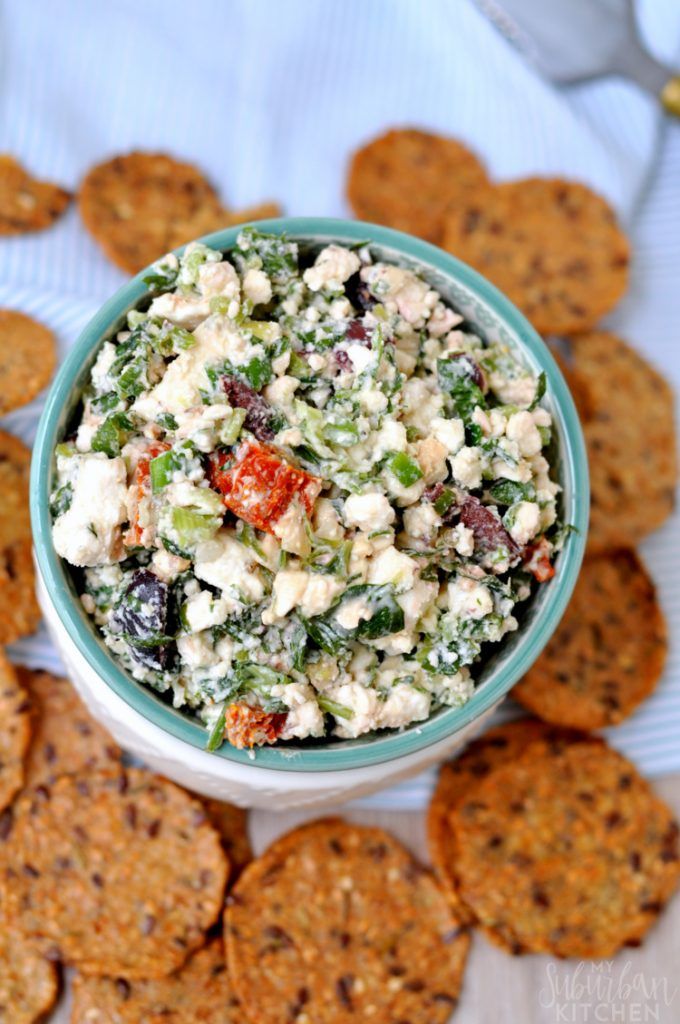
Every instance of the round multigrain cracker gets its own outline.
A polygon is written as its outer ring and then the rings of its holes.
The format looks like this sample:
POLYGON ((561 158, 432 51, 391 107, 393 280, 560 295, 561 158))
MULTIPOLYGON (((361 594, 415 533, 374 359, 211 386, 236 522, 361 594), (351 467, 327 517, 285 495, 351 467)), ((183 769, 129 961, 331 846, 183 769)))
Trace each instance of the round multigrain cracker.
POLYGON ((121 751, 107 732, 92 718, 69 680, 40 671, 32 671, 19 666, 18 671, 19 681, 29 695, 31 702, 32 738, 25 765, 25 785, 52 784, 58 776, 84 770, 94 770, 114 767, 120 761, 121 751))
POLYGON ((443 246, 487 277, 519 307, 540 333, 568 334, 591 327, 616 304, 626 289, 630 256, 629 244, 607 202, 584 185, 557 179, 532 178, 498 185, 478 199, 473 198, 453 208, 447 220, 443 246))
POLYGON ((30 710, 30 700, 27 692, 20 684, 16 671, 2 650, 0 651, 0 811, 8 806, 24 783, 24 766, 31 733, 30 710))
POLYGON ((179 971, 165 978, 154 980, 127 981, 121 978, 75 975, 72 991, 71 1024, 241 1024, 244 1015, 232 992, 225 961, 222 939, 218 937, 210 941, 206 947, 196 952, 179 971))
POLYGON ((282 216, 282 208, 278 203, 272 202, 264 202, 253 206, 234 211, 232 210, 225 210, 222 217, 221 227, 225 228, 267 219, 278 218, 282 216))
POLYGON ((253 1024, 286 1024, 298 1018, 325 1024, 370 1020, 375 1024, 392 1024, 407 1020, 412 1024, 445 1024, 457 1002, 470 939, 428 872, 424 871, 398 842, 380 829, 358 827, 336 819, 325 819, 299 828, 275 842, 264 855, 247 866, 228 899, 225 922, 228 963, 236 995, 245 1006, 253 1024))
POLYGON ((472 201, 489 186, 484 167, 475 155, 457 140, 412 128, 392 129, 355 151, 350 164, 347 186, 348 200, 356 217, 361 219, 382 224, 437 242, 441 241, 446 213, 461 202, 472 201))
POLYGON ((589 459, 591 490, 591 511, 588 541, 590 550, 599 551, 611 548, 632 546, 663 523, 673 511, 678 472, 673 390, 666 379, 639 354, 617 336, 607 332, 597 331, 571 338, 567 355, 568 378, 576 385, 571 389, 579 406, 589 459))
POLYGON ((79 211, 86 227, 114 263, 129 273, 136 273, 172 249, 223 226, 224 214, 218 195, 213 187, 196 167, 160 153, 133 152, 111 159, 92 168, 82 182, 78 196, 79 211))
POLYGON ((30 540, 31 534, 29 507, 29 485, 31 453, 27 446, 13 435, 0 430, 0 549, 18 540, 30 540))
POLYGON ((23 636, 34 632, 41 617, 34 591, 34 570, 31 549, 31 532, 28 497, 31 452, 19 439, 0 430, 0 644, 8 644, 23 636))
POLYGON ((0 415, 4 415, 12 410, 30 402, 49 382, 56 364, 56 340, 52 331, 34 319, 16 310, 0 309, 0 415))
POLYGON ((35 577, 31 543, 30 539, 21 539, 0 548, 0 644, 10 644, 21 637, 33 634, 37 628, 40 620, 40 611, 35 594, 35 577))
POLYGON ((133 978, 160 978, 179 968, 193 951, 203 944, 205 931, 216 921, 222 906, 228 864, 217 835, 199 804, 175 785, 136 768, 63 775, 52 786, 40 785, 23 793, 15 805, 13 822, 3 853, 1 880, 9 918, 50 957, 78 967, 81 972, 133 978))
POLYGON ((497 767, 513 761, 522 755, 530 745, 540 739, 557 739, 569 734, 535 719, 522 718, 491 729, 474 741, 456 758, 442 765, 435 790, 428 809, 427 822, 428 843, 431 861, 438 878, 452 898, 458 915, 469 924, 474 919, 467 908, 458 899, 455 839, 450 823, 451 812, 464 799, 469 797, 478 783, 497 767))
POLYGON ((39 954, 33 946, 13 930, 0 909, 0 1024, 30 1024, 43 1018, 55 1003, 58 992, 58 977, 56 967, 39 954))
POLYGON ((495 769, 451 815, 458 850, 457 863, 461 895, 491 939, 512 953, 543 952, 563 957, 608 958, 624 945, 638 945, 677 885, 680 869, 677 826, 669 808, 659 799, 627 760, 598 740, 584 740, 551 748, 550 744, 534 743, 520 760, 495 769))
POLYGON ((230 864, 230 882, 231 884, 253 858, 248 832, 248 812, 232 804, 214 799, 202 798, 202 802, 211 824, 219 834, 230 864))
POLYGON ((587 557, 566 613, 541 656, 511 693, 514 698, 545 721, 585 730, 602 728, 623 721, 654 690, 663 670, 667 651, 667 634, 665 620, 657 598, 654 584, 637 554, 633 550, 621 549, 587 557))
POLYGON ((64 211, 71 199, 71 194, 64 189, 51 183, 34 179, 14 158, 7 154, 0 154, 0 236, 11 236, 39 230, 49 227, 64 211))

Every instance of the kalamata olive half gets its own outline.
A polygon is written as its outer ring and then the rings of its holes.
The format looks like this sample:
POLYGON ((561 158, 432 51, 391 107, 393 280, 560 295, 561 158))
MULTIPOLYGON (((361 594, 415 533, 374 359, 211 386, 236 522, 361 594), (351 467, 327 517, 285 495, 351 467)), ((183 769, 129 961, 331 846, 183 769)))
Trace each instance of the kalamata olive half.
POLYGON ((222 385, 229 403, 234 408, 242 408, 246 410, 245 428, 251 432, 259 441, 271 441, 275 435, 273 427, 275 419, 274 411, 264 398, 248 385, 234 377, 226 374, 222 379, 222 385))
POLYGON ((174 653, 174 642, 167 638, 168 624, 169 587, 147 568, 134 571, 132 579, 111 616, 110 625, 112 632, 123 635, 132 657, 140 664, 161 671, 167 667, 174 653))

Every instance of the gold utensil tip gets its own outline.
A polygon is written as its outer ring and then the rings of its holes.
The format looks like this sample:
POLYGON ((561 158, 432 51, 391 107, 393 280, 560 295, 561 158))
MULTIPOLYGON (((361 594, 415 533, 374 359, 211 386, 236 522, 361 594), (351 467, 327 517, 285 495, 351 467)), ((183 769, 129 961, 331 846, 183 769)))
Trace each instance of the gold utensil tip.
POLYGON ((670 79, 663 88, 660 95, 661 101, 667 112, 677 117, 680 117, 680 74, 670 79))

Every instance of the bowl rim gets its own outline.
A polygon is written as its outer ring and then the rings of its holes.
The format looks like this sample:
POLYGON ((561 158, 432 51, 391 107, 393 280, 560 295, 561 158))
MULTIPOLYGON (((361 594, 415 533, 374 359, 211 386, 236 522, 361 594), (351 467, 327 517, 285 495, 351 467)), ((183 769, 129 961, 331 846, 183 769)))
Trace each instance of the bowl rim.
MULTIPOLYGON (((385 731, 319 748, 262 747, 254 753, 224 744, 213 756, 257 769, 305 772, 327 772, 363 768, 412 755, 448 738, 502 699, 540 654, 561 619, 574 588, 584 553, 589 513, 589 488, 586 449, 576 408, 560 369, 542 339, 515 306, 490 282, 452 255, 427 242, 390 228, 358 221, 318 217, 287 217, 258 221, 255 228, 315 242, 365 242, 393 249, 408 259, 414 259, 467 288, 491 308, 546 374, 547 390, 560 419, 563 433, 560 456, 571 490, 568 506, 564 508, 565 520, 577 529, 570 531, 558 559, 557 571, 538 617, 518 640, 508 660, 498 667, 462 707, 441 709, 426 721, 413 723, 400 731, 385 731)), ((206 728, 163 701, 150 687, 126 674, 102 642, 72 591, 63 560, 57 555, 52 542, 48 486, 61 415, 73 391, 75 378, 104 340, 120 328, 121 319, 149 293, 143 282, 147 267, 113 294, 85 326, 60 368, 46 398, 34 446, 31 473, 30 502, 36 559, 47 591, 63 626, 95 674, 138 714, 191 747, 205 749, 206 728)), ((244 225, 238 225, 203 236, 200 241, 224 251, 231 249, 244 225)))

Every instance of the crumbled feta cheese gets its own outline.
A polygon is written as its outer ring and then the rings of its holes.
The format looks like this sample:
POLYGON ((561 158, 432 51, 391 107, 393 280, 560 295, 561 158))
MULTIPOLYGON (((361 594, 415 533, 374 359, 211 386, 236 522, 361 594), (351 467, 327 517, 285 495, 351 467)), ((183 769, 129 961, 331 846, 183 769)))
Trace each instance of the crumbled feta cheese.
POLYGON ((384 495, 377 493, 370 493, 366 494, 353 494, 346 499, 344 507, 344 519, 349 526, 354 526, 366 532, 385 529, 395 521, 395 513, 388 500, 384 495))
POLYGON ((478 489, 481 485, 482 462, 479 448, 464 446, 451 460, 451 464, 453 475, 457 483, 471 490, 478 489))
POLYGON ((111 390, 111 382, 109 376, 109 372, 115 360, 116 352, 115 346, 110 342, 105 342, 101 349, 93 366, 91 372, 92 383, 95 389, 99 392, 107 392, 111 390))
POLYGON ((416 579, 410 588, 396 599, 404 612, 404 624, 406 632, 415 630, 420 619, 437 598, 439 591, 439 583, 416 579))
POLYGON ((435 437, 429 437, 421 441, 416 442, 417 459, 425 481, 428 484, 444 480, 448 474, 446 458, 448 451, 447 447, 435 437))
POLYGON ((341 628, 351 631, 356 629, 361 622, 370 619, 373 613, 370 605, 363 597, 356 597, 343 602, 334 614, 335 620, 341 628))
POLYGON ((469 618, 477 620, 493 612, 493 598, 487 587, 465 577, 458 577, 449 583, 447 588, 449 613, 456 618, 469 618))
POLYGON ((194 572, 196 577, 221 591, 230 612, 235 611, 240 607, 242 602, 256 602, 262 600, 264 593, 263 580, 251 551, 238 540, 233 530, 226 528, 221 528, 213 539, 201 543, 198 547, 194 561, 194 572))
POLYGON ((474 552, 474 532, 469 528, 460 523, 453 528, 451 535, 451 540, 455 551, 465 557, 470 557, 474 552))
POLYGON ((404 683, 399 683, 392 688, 380 709, 379 722, 380 727, 399 728, 412 722, 425 720, 429 716, 431 700, 429 694, 416 689, 404 683))
POLYGON ((272 298, 272 286, 270 281, 266 274, 260 269, 251 268, 245 273, 243 281, 243 288, 245 296, 254 306, 268 304, 272 298))
POLYGON ((508 420, 506 430, 507 438, 517 443, 521 456, 528 457, 538 454, 541 450, 542 440, 531 412, 525 410, 512 414, 508 420))
POLYGON ((386 488, 390 496, 395 499, 396 503, 399 507, 405 508, 417 502, 421 498, 426 486, 425 478, 420 479, 408 486, 401 483, 393 472, 386 470, 383 474, 386 488))
POLYGON ((272 696, 281 700, 289 709, 281 739, 304 738, 310 736, 322 736, 325 730, 323 714, 318 705, 313 688, 307 684, 301 683, 294 683, 285 685, 276 685, 272 687, 272 696))
POLYGON ((168 292, 154 298, 149 309, 149 315, 164 320, 168 320, 180 327, 190 330, 197 328, 210 314, 210 304, 208 298, 168 292))
POLYGON ((361 682, 348 682, 341 685, 329 688, 326 692, 329 698, 341 706, 349 709, 352 713, 352 717, 347 719, 336 716, 336 726, 334 731, 339 737, 350 738, 358 736, 376 727, 380 710, 380 702, 376 691, 366 686, 361 682))
POLYGON ((158 548, 154 553, 151 560, 151 565, 154 572, 163 582, 169 583, 174 581, 176 577, 189 568, 191 564, 190 560, 171 553, 164 548, 158 548))
POLYGON ((407 508, 404 512, 403 517, 404 528, 407 534, 416 539, 425 539, 432 538, 442 525, 442 521, 431 502, 407 508))
POLYGON ((523 546, 536 535, 540 527, 541 518, 539 505, 535 502, 522 501, 513 507, 513 520, 508 532, 518 545, 523 546))
POLYGON ((432 419, 431 426, 431 433, 447 450, 451 454, 455 454, 465 444, 465 428, 462 420, 457 418, 451 419, 436 416, 432 419))
POLYGON ((438 294, 411 271, 406 269, 386 264, 378 263, 361 269, 361 278, 390 311, 393 307, 409 323, 416 327, 422 327, 429 318, 438 300, 438 294))
POLYGON ((439 301, 435 306, 427 325, 428 331, 431 336, 435 338, 440 338, 449 332, 459 324, 463 322, 463 317, 444 305, 439 301))
POLYGON ((421 378, 414 377, 404 382, 402 390, 403 418, 405 424, 415 427, 424 435, 429 433, 432 420, 438 416, 443 404, 443 399, 441 393, 433 390, 431 386, 421 378))
POLYGON ((126 520, 127 474, 124 460, 119 457, 111 459, 100 453, 71 456, 69 460, 73 492, 70 508, 56 519, 53 528, 53 541, 58 554, 75 566, 92 566, 114 562, 124 557, 121 532, 121 526, 126 520))
POLYGON ((217 663, 219 659, 206 633, 196 633, 190 635, 180 636, 177 640, 177 649, 181 659, 190 669, 205 668, 217 663))
POLYGON ((221 598, 217 598, 209 591, 201 591, 189 597, 184 606, 183 613, 187 626, 195 633, 223 623, 227 617, 230 609, 228 602, 221 598))
POLYGON ((341 246, 331 244, 322 250, 318 255, 313 266, 304 272, 303 279, 308 288, 314 293, 324 289, 339 291, 344 283, 355 273, 359 270, 360 264, 359 257, 353 252, 341 246))
POLYGON ((300 381, 291 376, 284 375, 275 379, 264 390, 264 397, 271 404, 282 409, 286 409, 290 407, 293 401, 295 392, 300 385, 300 381))
POLYGON ((371 561, 368 572, 368 581, 372 584, 381 584, 392 583, 399 591, 404 591, 413 586, 418 570, 418 565, 416 561, 392 545, 376 555, 371 561))
POLYGON ((201 295, 208 298, 219 296, 238 300, 240 293, 240 280, 234 267, 228 261, 224 260, 220 262, 207 262, 198 267, 198 275, 197 288, 201 295))
POLYGON ((306 555, 310 549, 310 542, 305 527, 305 515, 298 502, 294 500, 272 526, 274 534, 279 540, 284 551, 300 555, 306 555))
POLYGON ((356 374, 360 374, 366 371, 370 367, 375 364, 375 353, 370 349, 364 345, 357 343, 347 345, 346 350, 347 354, 351 361, 356 374))
POLYGON ((407 434, 404 424, 394 419, 386 418, 381 425, 380 429, 373 435, 372 441, 375 461, 377 462, 390 452, 402 452, 407 450, 407 434))
POLYGON ((336 598, 344 589, 345 585, 343 581, 329 575, 312 573, 301 570, 289 569, 279 571, 274 580, 271 606, 263 615, 263 621, 268 623, 285 616, 294 608, 298 608, 303 616, 308 617, 321 614, 330 608, 336 598))
POLYGON ((326 498, 319 498, 316 503, 314 511, 314 528, 317 536, 329 540, 342 540, 344 536, 344 532, 336 511, 331 501, 326 498))
POLYGON ((489 377, 489 386, 503 404, 508 405, 529 406, 536 396, 537 378, 529 374, 524 375, 513 378, 508 378, 500 372, 492 372, 489 377))

